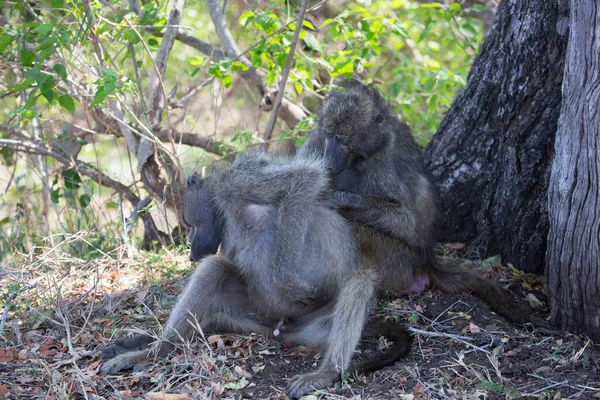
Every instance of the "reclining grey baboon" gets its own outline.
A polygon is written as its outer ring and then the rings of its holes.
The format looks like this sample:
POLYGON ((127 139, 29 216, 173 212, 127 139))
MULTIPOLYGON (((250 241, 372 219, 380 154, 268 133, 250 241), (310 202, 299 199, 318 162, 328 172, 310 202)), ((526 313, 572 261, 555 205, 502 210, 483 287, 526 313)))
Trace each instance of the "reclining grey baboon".
MULTIPOLYGON (((359 269, 359 257, 355 236, 347 222, 335 211, 325 206, 322 199, 329 194, 325 170, 319 160, 278 158, 264 154, 254 153, 239 158, 232 166, 210 174, 204 179, 194 176, 189 177, 183 217, 190 230, 191 260, 200 262, 171 313, 158 348, 158 356, 165 356, 172 348, 171 342, 187 339, 194 333, 194 325, 188 320, 197 321, 204 331, 272 333, 275 329, 282 340, 321 349, 325 356, 318 371, 293 377, 288 384, 288 395, 298 397, 314 389, 329 386, 347 369, 364 327, 369 307, 374 298, 375 271, 359 269), (223 257, 213 256, 221 244, 223 257)), ((148 360, 152 355, 148 348, 151 338, 141 336, 120 340, 103 352, 104 364, 100 370, 105 373, 113 373, 148 360)), ((397 324, 392 326, 370 325, 369 333, 381 332, 395 339, 397 345, 385 356, 357 367, 358 371, 369 371, 391 363, 408 352, 408 332, 397 324)))

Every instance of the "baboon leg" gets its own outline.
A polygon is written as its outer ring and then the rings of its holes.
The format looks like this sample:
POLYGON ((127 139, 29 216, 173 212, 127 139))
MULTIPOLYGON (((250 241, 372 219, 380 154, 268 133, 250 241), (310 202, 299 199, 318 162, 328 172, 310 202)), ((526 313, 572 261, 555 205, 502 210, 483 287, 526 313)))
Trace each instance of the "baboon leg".
MULTIPOLYGON (((223 257, 210 256, 200 261, 173 310, 163 330, 162 340, 158 345, 156 356, 160 358, 165 357, 174 348, 174 343, 184 341, 190 338, 196 330, 198 324, 203 331, 251 332, 267 334, 270 330, 252 318, 252 311, 248 303, 247 288, 244 281, 237 273, 232 263, 223 257)), ((148 360, 154 356, 153 352, 147 347, 140 350, 130 351, 120 353, 113 351, 115 357, 106 359, 101 369, 101 373, 114 373, 121 370, 130 368, 134 365, 148 360)), ((112 352, 105 351, 108 357, 112 352)), ((148 347, 149 343, 144 344, 148 347)))
POLYGON ((332 302, 322 307, 303 316, 295 318, 285 322, 281 329, 281 340, 290 343, 302 344, 312 348, 318 349, 322 352, 326 352, 332 326, 333 314, 335 307, 335 302, 332 302))
POLYGON ((360 339, 368 314, 368 310, 374 301, 376 274, 371 270, 358 270, 348 276, 342 287, 334 308, 331 323, 331 328, 327 340, 328 344, 322 364, 316 372, 295 376, 290 379, 286 392, 292 398, 297 398, 314 390, 321 389, 332 385, 348 367, 355 349, 360 339))

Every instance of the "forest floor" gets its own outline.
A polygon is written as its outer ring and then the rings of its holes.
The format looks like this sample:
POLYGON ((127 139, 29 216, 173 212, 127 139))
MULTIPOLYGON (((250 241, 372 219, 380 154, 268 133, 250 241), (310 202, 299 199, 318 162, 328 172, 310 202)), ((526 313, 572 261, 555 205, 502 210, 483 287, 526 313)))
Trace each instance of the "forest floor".
MULTIPOLYGON (((11 312, 4 312, 0 324, 0 398, 19 399, 274 399, 285 398, 284 391, 288 379, 293 375, 314 370, 320 361, 320 354, 303 347, 282 344, 275 340, 255 335, 213 335, 194 341, 147 370, 104 376, 99 374, 100 350, 119 336, 140 332, 158 332, 192 268, 184 251, 163 251, 159 254, 107 254, 91 260, 73 258, 55 248, 41 255, 17 255, 7 264, 0 266, 0 295, 11 312)), ((484 302, 469 295, 453 296, 430 290, 418 295, 405 296, 380 302, 376 317, 404 321, 414 335, 410 355, 394 365, 365 376, 348 376, 334 387, 316 392, 304 399, 502 399, 506 398, 581 399, 600 398, 600 347, 581 336, 551 337, 516 328, 492 312, 484 302)), ((512 292, 515 301, 529 303, 538 315, 546 316, 543 278, 523 273, 502 265, 498 257, 473 263, 512 292)), ((385 340, 362 343, 356 357, 372 357, 386 345, 385 340)), ((464 251, 460 244, 448 248, 460 257, 464 251)))

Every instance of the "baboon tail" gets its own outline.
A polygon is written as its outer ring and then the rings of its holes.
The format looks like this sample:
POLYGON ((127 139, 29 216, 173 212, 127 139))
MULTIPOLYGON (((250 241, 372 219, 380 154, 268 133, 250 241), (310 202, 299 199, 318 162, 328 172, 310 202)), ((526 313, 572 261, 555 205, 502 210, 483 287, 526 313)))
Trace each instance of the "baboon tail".
POLYGON ((482 275, 474 269, 466 266, 440 260, 436 262, 432 272, 430 272, 430 276, 433 286, 446 293, 456 294, 470 292, 486 302, 491 308, 491 309, 511 322, 515 324, 523 326, 527 324, 532 324, 538 331, 549 334, 560 335, 563 333, 555 329, 544 320, 540 318, 533 316, 530 310, 526 310, 521 304, 515 303, 498 283, 482 275))
POLYGON ((395 343, 382 355, 379 355, 370 360, 364 361, 350 368, 350 370, 358 374, 364 374, 372 372, 393 364, 400 359, 408 354, 410 349, 411 336, 405 326, 398 322, 384 321, 376 321, 372 320, 368 321, 363 331, 363 338, 368 337, 373 337, 384 336, 395 343))

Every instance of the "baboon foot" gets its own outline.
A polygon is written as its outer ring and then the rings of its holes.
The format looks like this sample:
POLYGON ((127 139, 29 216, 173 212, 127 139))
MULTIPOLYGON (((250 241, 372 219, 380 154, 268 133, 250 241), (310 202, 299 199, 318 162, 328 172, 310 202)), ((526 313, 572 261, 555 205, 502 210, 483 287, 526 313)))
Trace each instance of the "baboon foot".
POLYGON ((136 351, 129 351, 129 352, 120 354, 114 357, 104 361, 104 362, 100 369, 100 374, 114 374, 120 371, 129 369, 135 366, 143 363, 148 361, 149 350, 140 350, 136 351))
POLYGON ((155 340, 150 336, 146 335, 140 335, 129 338, 120 338, 115 341, 113 345, 110 346, 103 349, 101 356, 104 361, 111 359, 121 354, 122 354, 134 351, 145 350, 149 348, 149 345, 155 340))
POLYGON ((287 396, 292 399, 299 398, 308 393, 331 386, 339 379, 340 375, 334 371, 319 371, 306 374, 293 376, 288 383, 286 391, 287 396))

